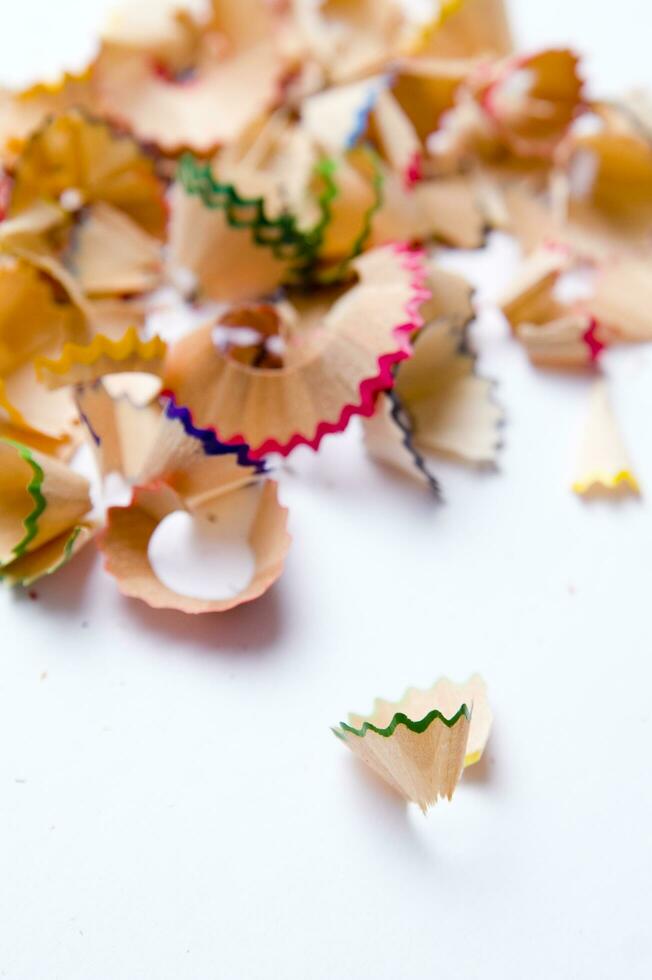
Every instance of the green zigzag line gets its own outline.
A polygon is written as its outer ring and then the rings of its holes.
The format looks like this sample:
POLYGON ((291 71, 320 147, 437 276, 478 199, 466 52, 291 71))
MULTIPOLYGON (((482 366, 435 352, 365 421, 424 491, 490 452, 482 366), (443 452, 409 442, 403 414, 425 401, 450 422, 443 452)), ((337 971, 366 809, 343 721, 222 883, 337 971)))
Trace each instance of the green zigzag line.
POLYGON ((30 449, 26 445, 3 437, 2 442, 13 447, 32 469, 33 475, 26 488, 34 502, 33 510, 23 519, 23 525, 26 533, 20 542, 12 549, 16 558, 24 554, 32 540, 36 537, 38 530, 38 522, 39 518, 47 506, 47 502, 41 491, 45 476, 44 471, 34 458, 30 449))
POLYGON ((325 158, 317 163, 314 172, 323 179, 323 189, 317 197, 317 202, 321 216, 307 235, 310 240, 310 246, 313 260, 315 259, 324 239, 325 232, 332 219, 332 204, 339 194, 339 189, 334 178, 337 166, 336 161, 330 158, 325 158))
MULTIPOLYGON (((74 545, 82 529, 82 525, 77 525, 73 529, 65 544, 63 553, 60 560, 51 567, 45 570, 42 575, 32 576, 26 576, 23 578, 15 578, 9 583, 13 586, 18 586, 27 587, 40 578, 46 575, 50 575, 56 572, 71 560, 74 545)), ((2 571, 0 569, 0 582, 3 578, 2 571)))
POLYGON ((383 192, 384 184, 384 177, 378 165, 378 159, 375 153, 370 148, 367 150, 373 165, 373 173, 372 188, 374 192, 374 198, 370 206, 365 213, 363 217, 363 221, 359 235, 353 243, 353 250, 349 260, 355 257, 361 253, 371 232, 373 219, 377 212, 383 204, 384 196, 383 192))
POLYGON ((250 230, 256 244, 270 249, 278 259, 297 262, 297 271, 304 270, 311 265, 323 239, 324 232, 330 220, 332 201, 337 194, 337 188, 331 177, 332 168, 325 168, 321 175, 325 182, 324 190, 318 199, 320 216, 314 227, 306 231, 300 230, 294 215, 282 214, 272 219, 267 216, 263 197, 251 198, 242 197, 233 184, 216 182, 209 164, 200 164, 190 155, 185 155, 179 162, 178 176, 186 193, 200 197, 205 206, 214 210, 222 210, 230 226, 237 229, 250 230))
MULTIPOLYGON (((317 281, 325 285, 331 284, 345 278, 350 264, 362 251, 371 233, 373 219, 382 205, 384 197, 383 192, 384 178, 378 163, 378 156, 370 146, 365 146, 361 148, 369 158, 373 169, 372 188, 374 197, 369 207, 364 213, 360 231, 352 243, 349 253, 336 264, 334 268, 317 276, 317 281)), ((331 213, 330 205, 339 193, 333 175, 336 170, 336 162, 332 160, 327 160, 318 165, 318 172, 326 164, 330 165, 329 173, 330 179, 335 185, 336 189, 327 202, 328 216, 324 223, 324 231, 330 221, 331 213)))
POLYGON ((337 737, 344 739, 343 731, 363 738, 369 730, 383 737, 390 737, 399 725, 403 725, 411 731, 420 734, 426 731, 435 720, 439 720, 450 729, 463 717, 470 721, 471 713, 466 704, 462 704, 456 713, 450 718, 446 718, 438 709, 434 709, 419 721, 414 721, 400 711, 396 713, 387 727, 382 729, 369 722, 364 722, 359 730, 352 726, 340 721, 340 729, 332 729, 337 737))
POLYGON ((64 552, 60 562, 51 569, 50 572, 56 571, 69 561, 72 555, 72 550, 77 539, 82 530, 82 525, 76 525, 73 529, 64 547, 64 552))

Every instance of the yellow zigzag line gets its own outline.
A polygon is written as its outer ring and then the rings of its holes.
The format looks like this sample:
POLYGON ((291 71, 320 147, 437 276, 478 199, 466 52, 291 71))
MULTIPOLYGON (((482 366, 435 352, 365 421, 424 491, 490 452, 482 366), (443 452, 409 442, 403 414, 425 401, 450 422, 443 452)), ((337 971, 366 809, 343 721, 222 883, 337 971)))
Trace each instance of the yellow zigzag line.
POLYGON ((132 325, 121 338, 114 341, 101 334, 97 335, 90 344, 84 345, 67 342, 57 360, 38 356, 34 363, 38 379, 51 388, 83 383, 89 383, 107 374, 127 372, 141 372, 160 375, 167 346, 160 337, 156 336, 147 341, 141 340, 136 327, 132 325))
POLYGON ((77 73, 75 72, 63 71, 60 76, 52 81, 48 81, 38 82, 31 86, 17 93, 18 98, 26 101, 43 96, 52 96, 60 94, 68 84, 89 82, 92 74, 90 65, 77 73))
POLYGON ((617 472, 611 473, 604 471, 595 472, 581 480, 576 481, 572 485, 572 490, 578 494, 584 494, 596 486, 601 486, 607 489, 613 490, 624 484, 629 487, 632 492, 636 493, 640 493, 640 486, 637 479, 631 471, 627 470, 623 470, 617 472))

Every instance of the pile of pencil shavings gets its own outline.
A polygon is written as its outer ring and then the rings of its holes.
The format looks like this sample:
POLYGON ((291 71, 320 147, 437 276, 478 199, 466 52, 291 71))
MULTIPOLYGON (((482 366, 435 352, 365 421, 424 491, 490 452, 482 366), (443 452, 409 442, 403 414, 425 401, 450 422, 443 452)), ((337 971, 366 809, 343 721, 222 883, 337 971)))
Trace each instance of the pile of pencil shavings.
MULTIPOLYGON (((272 463, 302 445, 316 450, 360 415, 368 453, 440 493, 432 467, 437 453, 479 466, 495 463, 503 417, 491 381, 478 375, 467 331, 474 314, 471 288, 438 262, 438 248, 479 249, 493 228, 513 233, 523 248, 523 265, 501 308, 533 363, 599 371, 606 346, 651 339, 652 111, 642 97, 607 104, 589 100, 575 54, 567 49, 515 55, 502 0, 446 0, 412 9, 398 0, 213 0, 191 10, 178 3, 132 3, 112 18, 86 71, 0 97, 0 575, 10 584, 28 584, 57 569, 94 538, 122 592, 153 605, 192 613, 224 610, 262 595, 280 575, 289 545, 286 511, 279 501, 272 463), (216 599, 210 583, 186 593, 155 559, 170 525, 219 557, 226 545, 244 544, 247 557, 227 598, 216 599), (73 466, 82 442, 91 448, 100 479, 118 472, 131 489, 131 501, 105 510, 91 499, 89 480, 73 466), (579 273, 584 284, 581 294, 564 287, 579 273)), ((575 490, 637 488, 603 385, 598 379, 575 490)))

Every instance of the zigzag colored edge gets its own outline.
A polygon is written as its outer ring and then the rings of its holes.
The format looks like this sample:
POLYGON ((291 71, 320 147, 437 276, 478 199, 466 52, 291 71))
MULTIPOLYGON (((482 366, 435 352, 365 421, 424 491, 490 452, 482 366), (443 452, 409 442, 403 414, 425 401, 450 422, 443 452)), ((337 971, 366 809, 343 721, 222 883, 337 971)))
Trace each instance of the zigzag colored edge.
MULTIPOLYGON (((368 417, 374 413, 376 395, 381 391, 392 388, 394 383, 393 366, 411 355, 412 350, 410 336, 423 326, 423 318, 420 312, 420 305, 431 296, 426 284, 427 275, 424 263, 425 253, 423 249, 414 249, 403 243, 395 243, 392 247, 401 259, 404 268, 412 274, 413 295, 406 307, 406 321, 394 328, 394 335, 399 343, 397 349, 380 357, 378 361, 378 370, 375 376, 362 381, 359 388, 359 400, 356 404, 344 406, 337 422, 320 422, 312 439, 296 433, 287 443, 281 444, 270 438, 257 447, 252 447, 252 457, 259 458, 273 452, 286 456, 299 445, 306 445, 316 451, 325 435, 344 431, 354 415, 368 417)), ((242 436, 234 437, 237 441, 243 441, 242 436)))
MULTIPOLYGON (((348 253, 330 270, 315 277, 318 283, 328 285, 339 281, 345 277, 351 263, 362 251, 371 233, 373 220, 383 203, 384 176, 378 164, 378 158, 371 146, 367 145, 356 148, 367 155, 373 167, 373 175, 372 182, 373 198, 371 203, 363 215, 359 232, 352 242, 348 253)), ((336 182, 333 178, 336 189, 328 204, 329 206, 339 193, 336 182)), ((336 172, 336 163, 331 160, 332 166, 331 175, 336 172)), ((325 228, 328 222, 324 223, 325 228)))
POLYGON ((39 380, 43 381, 43 374, 48 372, 56 376, 63 377, 74 365, 91 366, 103 357, 107 357, 119 364, 134 354, 146 361, 162 360, 167 349, 165 342, 160 337, 155 336, 146 341, 140 339, 136 327, 132 325, 119 340, 112 340, 101 334, 96 335, 90 344, 82 345, 69 342, 65 343, 59 357, 55 359, 40 357, 35 359, 34 364, 39 380))
MULTIPOLYGON (((29 545, 38 533, 38 522, 39 518, 47 506, 47 502, 41 490, 45 477, 43 469, 34 458, 30 449, 23 444, 7 438, 0 438, 0 441, 14 448, 20 456, 32 468, 33 476, 26 488, 34 503, 33 509, 23 520, 23 526, 25 530, 25 534, 21 541, 12 549, 15 558, 21 557, 26 551, 29 545)), ((13 559, 5 563, 5 565, 9 565, 13 559)))
POLYGON ((191 412, 187 407, 178 405, 171 391, 163 391, 162 396, 166 401, 164 412, 165 416, 171 420, 180 422, 187 435, 201 442, 205 455, 210 456, 216 456, 232 454, 236 455, 238 464, 244 467, 253 467, 257 473, 261 474, 267 471, 266 462, 255 458, 250 453, 250 447, 245 442, 233 443, 226 443, 220 440, 214 428, 201 428, 194 425, 191 412))
POLYGON ((356 146, 358 142, 363 135, 367 126, 369 120, 369 116, 375 107, 377 101, 383 90, 388 88, 391 82, 391 74, 387 73, 379 79, 375 85, 370 85, 365 98, 354 113, 353 122, 350 130, 345 139, 345 149, 349 150, 356 146))
POLYGON ((3 576, 2 568, 0 568, 0 582, 4 579, 8 579, 8 583, 13 587, 18 586, 26 588, 40 579, 53 574, 57 572, 69 562, 73 556, 73 548, 83 529, 84 525, 75 525, 65 543, 63 552, 59 560, 39 574, 20 578, 11 576, 11 565, 4 566, 9 572, 9 576, 3 576))
POLYGON ((358 737, 363 737, 370 731, 383 737, 391 737, 398 726, 402 725, 411 731, 420 734, 426 731, 433 722, 437 720, 441 721, 446 727, 451 728, 460 721, 462 717, 470 721, 472 713, 464 702, 452 717, 448 718, 438 709, 434 709, 418 721, 413 720, 400 711, 394 714, 390 723, 386 728, 379 728, 372 723, 365 721, 359 729, 344 722, 340 722, 339 729, 332 728, 335 735, 341 739, 345 739, 345 733, 354 735, 358 737))
MULTIPOLYGON (((396 243, 384 247, 393 248, 401 258, 404 268, 411 273, 413 294, 406 306, 406 321, 395 327, 393 332, 398 344, 397 349, 378 358, 378 371, 373 377, 365 379, 360 383, 358 403, 344 405, 337 422, 320 422, 313 437, 309 438, 297 433, 287 443, 280 443, 273 438, 265 440, 259 447, 249 447, 250 458, 260 460, 271 452, 286 456, 299 445, 306 445, 316 451, 325 435, 344 431, 352 417, 356 415, 367 417, 373 414, 377 394, 394 386, 393 366, 411 355, 412 350, 410 337, 424 325, 419 307, 431 295, 426 285, 427 274, 424 263, 425 251, 420 248, 415 249, 404 243, 396 243)), ((198 431, 212 431, 218 441, 225 445, 247 444, 243 435, 238 434, 226 440, 220 440, 216 429, 198 431)), ((186 408, 188 424, 195 429, 192 412, 186 408)), ((160 393, 166 397, 174 398, 173 390, 167 389, 160 393)))
POLYGON ((265 212, 265 203, 263 197, 249 198, 242 197, 233 184, 216 182, 209 164, 199 165, 192 155, 186 154, 181 158, 177 172, 178 178, 186 193, 200 198, 205 206, 214 210, 222 210, 229 224, 235 228, 251 230, 255 243, 271 249, 278 259, 296 260, 299 269, 310 265, 323 237, 323 233, 329 219, 330 204, 337 191, 327 179, 325 191, 319 199, 320 217, 315 227, 305 232, 299 229, 293 215, 282 214, 272 220, 265 212), (250 218, 238 218, 236 212, 238 208, 253 209, 254 215, 250 218), (289 255, 285 253, 285 249, 291 250, 289 255))
POLYGON ((413 441, 413 435, 411 427, 405 422, 403 416, 410 414, 400 400, 394 389, 385 392, 391 404, 390 416, 402 434, 402 443, 408 453, 411 457, 415 466, 423 475, 436 498, 440 501, 442 494, 441 485, 434 475, 430 473, 425 458, 416 448, 413 441))

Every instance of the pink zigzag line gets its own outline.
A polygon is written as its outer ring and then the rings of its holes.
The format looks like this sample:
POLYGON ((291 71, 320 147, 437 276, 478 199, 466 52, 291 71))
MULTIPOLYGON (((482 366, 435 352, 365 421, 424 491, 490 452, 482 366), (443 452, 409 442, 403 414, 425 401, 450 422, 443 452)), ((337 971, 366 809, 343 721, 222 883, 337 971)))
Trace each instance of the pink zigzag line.
POLYGON ((588 327, 581 337, 588 348, 590 361, 595 362, 607 345, 598 338, 597 333, 599 325, 596 319, 592 317, 588 327))
POLYGON ((416 150, 411 156, 407 166, 403 175, 404 185, 405 189, 409 191, 416 185, 422 181, 423 177, 423 155, 421 150, 416 150))
MULTIPOLYGON (((378 357, 378 372, 375 376, 365 379, 359 384, 359 403, 344 405, 337 422, 320 422, 313 437, 309 438, 296 432, 287 443, 280 443, 273 438, 267 439, 258 447, 250 447, 249 456, 255 460, 273 452, 287 457, 298 445, 306 445, 316 451, 325 435, 344 431, 353 415, 368 417, 374 413, 376 396, 381 391, 392 388, 394 384, 393 366, 412 355, 411 336, 423 326, 424 321, 420 311, 421 305, 432 296, 426 284, 425 249, 413 248, 409 244, 399 242, 389 244, 401 258, 404 269, 411 273, 412 295, 405 309, 406 321, 392 329, 398 344, 397 349, 378 357)), ((241 443, 246 441, 240 434, 224 439, 213 429, 220 441, 227 444, 241 443)))

